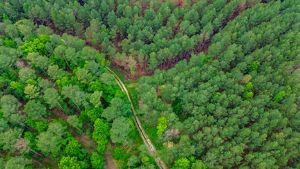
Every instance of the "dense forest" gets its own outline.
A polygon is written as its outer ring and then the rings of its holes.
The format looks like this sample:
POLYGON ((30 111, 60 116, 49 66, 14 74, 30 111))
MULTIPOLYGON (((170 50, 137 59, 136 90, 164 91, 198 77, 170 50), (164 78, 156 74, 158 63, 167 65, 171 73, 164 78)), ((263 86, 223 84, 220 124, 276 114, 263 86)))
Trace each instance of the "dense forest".
POLYGON ((107 145, 111 141, 114 146, 111 151, 114 158, 120 161, 120 166, 146 166, 153 169, 153 162, 141 144, 132 120, 130 117, 131 113, 128 101, 111 76, 105 68, 109 64, 105 59, 103 54, 90 47, 86 47, 83 40, 65 34, 61 36, 53 34, 49 28, 43 26, 37 27, 30 20, 19 20, 15 24, 5 23, 0 24, 1 29, 0 66, 1 70, 0 83, 1 91, 0 96, 1 114, 0 124, 1 168, 5 163, 5 168, 36 168, 49 167, 53 168, 57 165, 61 169, 78 168, 104 168, 104 155, 107 145), (132 161, 128 160, 132 155, 132 161))
POLYGON ((139 88, 140 98, 140 107, 144 123, 157 128, 156 140, 158 144, 164 144, 161 150, 166 156, 165 161, 170 164, 175 160, 186 161, 185 166, 179 168, 189 168, 191 158, 201 158, 209 168, 273 168, 300 168, 299 154, 300 136, 299 86, 300 78, 299 65, 300 41, 299 2, 298 6, 290 1, 278 2, 258 5, 246 11, 215 35, 207 52, 193 55, 189 62, 183 61, 179 63, 173 68, 165 72, 160 70, 153 76, 141 79, 139 88))
POLYGON ((86 169, 120 168, 139 169, 224 169, 230 168, 253 169, 296 169, 300 167, 300 0, 167 0, 163 1, 139 0, 0 0, 0 169, 31 169, 35 168, 86 169), (129 93, 122 88, 123 80, 128 89, 129 93), (148 136, 154 145, 147 144, 148 136))
POLYGON ((47 1, 41 0, 22 0, 22 2, 16 0, 4 3, 1 11, 3 20, 8 19, 14 21, 24 17, 31 19, 36 23, 49 26, 59 33, 63 32, 78 36, 86 40, 86 43, 95 47, 105 53, 111 59, 113 64, 124 70, 130 78, 151 73, 155 69, 161 67, 168 67, 169 64, 164 62, 175 62, 183 58, 189 57, 189 51, 196 49, 196 51, 206 50, 204 44, 210 41, 211 36, 242 11, 258 3, 259 0, 221 0, 181 1, 170 1, 162 3, 150 0, 137 1, 121 0, 108 0, 102 1, 96 0, 76 1, 54 0, 47 1))

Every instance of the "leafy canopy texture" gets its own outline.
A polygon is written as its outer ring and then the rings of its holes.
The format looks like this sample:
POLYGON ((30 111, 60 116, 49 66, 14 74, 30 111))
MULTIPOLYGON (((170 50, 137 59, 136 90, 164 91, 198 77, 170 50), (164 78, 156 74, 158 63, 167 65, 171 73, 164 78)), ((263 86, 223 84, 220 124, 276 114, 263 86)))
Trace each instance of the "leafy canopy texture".
POLYGON ((1 0, 0 5, 0 168, 11 169, 59 168, 64 169, 102 169, 108 165, 112 168, 155 169, 159 158, 171 169, 229 169, 233 168, 250 169, 300 169, 300 113, 299 109, 300 77, 299 61, 300 45, 300 0, 168 0, 164 1, 138 0, 81 0, 75 1, 53 0, 1 0), (149 153, 149 144, 144 144, 139 131, 134 126, 132 106, 138 110, 136 114, 142 127, 157 151, 154 156, 149 153), (129 102, 127 97, 117 84, 115 74, 127 85, 133 104, 129 102))
POLYGON ((167 71, 158 71, 154 76, 142 78, 139 82, 140 111, 144 113, 142 122, 157 128, 160 143, 164 145, 161 149, 165 154, 165 159, 176 168, 192 168, 191 155, 204 161, 208 168, 299 168, 299 147, 300 143, 299 122, 299 67, 299 21, 299 11, 294 5, 299 3, 295 1, 288 1, 256 5, 243 13, 212 38, 207 54, 194 55, 189 62, 183 61, 179 63, 173 68, 167 71), (164 118, 168 119, 167 127, 164 118))

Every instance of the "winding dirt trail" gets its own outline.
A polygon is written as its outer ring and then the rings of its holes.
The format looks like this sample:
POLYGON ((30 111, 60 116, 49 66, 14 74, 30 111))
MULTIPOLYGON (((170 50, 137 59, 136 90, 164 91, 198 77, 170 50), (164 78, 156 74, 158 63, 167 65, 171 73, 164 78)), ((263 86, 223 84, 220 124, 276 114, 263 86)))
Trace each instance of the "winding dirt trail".
POLYGON ((114 77, 117 83, 120 87, 122 91, 126 94, 129 101, 131 105, 131 109, 133 113, 134 121, 139 133, 151 156, 154 158, 157 165, 160 169, 167 169, 167 167, 163 161, 161 159, 154 145, 150 139, 149 138, 142 126, 140 121, 138 117, 129 92, 127 88, 123 82, 116 73, 109 68, 107 67, 105 67, 114 77))
POLYGON ((115 162, 110 152, 107 151, 104 155, 106 165, 105 163, 105 169, 118 169, 116 166, 115 162))

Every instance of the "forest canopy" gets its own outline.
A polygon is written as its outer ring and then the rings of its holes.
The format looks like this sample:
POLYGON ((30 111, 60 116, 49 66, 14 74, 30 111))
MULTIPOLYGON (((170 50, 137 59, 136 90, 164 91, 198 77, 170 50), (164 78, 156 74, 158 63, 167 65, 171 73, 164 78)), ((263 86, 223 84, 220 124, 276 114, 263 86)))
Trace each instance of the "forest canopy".
POLYGON ((299 62, 300 43, 299 24, 299 7, 289 1, 277 2, 258 5, 246 11, 227 25, 224 29, 214 36, 207 53, 192 56, 189 62, 182 61, 173 68, 167 71, 159 71, 153 76, 140 79, 139 91, 142 104, 140 108, 145 123, 157 128, 159 143, 165 145, 161 150, 166 162, 171 163, 178 158, 182 163, 183 158, 195 157, 202 159, 209 168, 299 168, 299 127, 300 123, 299 112, 299 62))
POLYGON ((40 168, 79 169, 127 168, 134 169, 216 169, 236 168, 247 169, 295 169, 300 168, 300 65, 300 0, 201 0, 197 1, 185 0, 169 0, 163 1, 139 0, 0 0, 0 168, 8 169, 13 168, 23 169, 40 168))

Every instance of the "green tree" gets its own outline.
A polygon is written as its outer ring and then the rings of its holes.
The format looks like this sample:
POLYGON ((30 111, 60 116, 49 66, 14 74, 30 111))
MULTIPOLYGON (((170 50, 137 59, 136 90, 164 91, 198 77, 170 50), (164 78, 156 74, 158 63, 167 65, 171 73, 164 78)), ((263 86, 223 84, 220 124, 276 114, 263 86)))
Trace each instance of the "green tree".
POLYGON ((89 121, 93 122, 99 118, 100 118, 103 111, 102 107, 94 107, 96 108, 88 109, 87 109, 80 114, 83 115, 87 117, 89 121))
POLYGON ((74 139, 71 139, 66 146, 64 150, 64 154, 67 156, 73 157, 71 156, 78 157, 78 159, 82 160, 86 158, 87 156, 88 155, 86 150, 84 149, 83 149, 82 145, 78 143, 79 142, 74 139))
POLYGON ((171 168, 174 169, 189 169, 191 164, 190 165, 190 161, 186 158, 181 158, 177 160, 176 160, 173 167, 171 168))
POLYGON ((287 95, 285 91, 279 91, 274 97, 274 101, 277 102, 281 102, 286 96, 287 95))
POLYGON ((87 98, 88 100, 88 95, 84 92, 76 85, 68 85, 70 86, 65 86, 62 88, 62 92, 61 92, 64 97, 70 99, 77 107, 80 111, 80 107, 82 106, 86 106, 88 105, 87 98))
POLYGON ((114 11, 110 11, 107 16, 107 21, 110 27, 111 27, 115 26, 117 17, 114 11))
POLYGON ((14 153, 17 150, 15 146, 22 133, 22 129, 16 128, 11 128, 4 132, 0 133, 0 146, 2 150, 12 152, 10 153, 14 153))
POLYGON ((24 84, 20 82, 12 81, 11 81, 9 85, 10 88, 15 91, 15 92, 18 96, 22 96, 24 93, 24 84))
POLYGON ((106 146, 108 143, 109 142, 107 138, 99 138, 97 141, 96 139, 97 143, 97 152, 100 154, 104 154, 106 150, 106 146))
POLYGON ((138 157, 134 155, 132 156, 128 159, 127 165, 130 167, 136 167, 140 161, 138 157))
POLYGON ((15 156, 17 157, 13 157, 11 158, 6 162, 5 169, 26 169, 26 165, 27 167, 30 163, 31 165, 31 160, 24 158, 26 157, 19 156, 15 156))
POLYGON ((94 124, 94 129, 92 135, 93 139, 97 142, 97 149, 98 153, 102 154, 104 153, 106 148, 106 144, 108 143, 109 131, 109 127, 108 123, 101 119, 96 119, 95 123, 94 124))
POLYGON ((49 65, 47 71, 47 72, 51 79, 56 80, 64 76, 65 74, 66 73, 62 70, 58 68, 60 67, 57 65, 49 65))
POLYGON ((124 148, 120 147, 117 147, 113 149, 112 153, 112 157, 117 160, 126 160, 129 156, 129 155, 124 148))
POLYGON ((0 158, 0 167, 3 168, 4 168, 5 164, 4 159, 2 158, 0 158))
POLYGON ((101 101, 102 93, 104 92, 100 91, 96 91, 90 95, 89 99, 90 103, 91 103, 96 107, 100 107, 101 105, 101 101))
POLYGON ((103 112, 101 116, 105 118, 109 121, 111 121, 121 116, 129 116, 130 112, 130 104, 122 99, 117 97, 116 97, 111 100, 111 105, 103 111, 103 112))
POLYGON ((91 61, 86 61, 85 65, 84 67, 90 72, 94 75, 99 75, 101 72, 99 63, 98 63, 93 60, 91 61))
POLYGON ((3 118, 0 118, 0 132, 4 132, 5 130, 9 128, 8 121, 3 118))
POLYGON ((158 119, 157 130, 157 135, 160 136, 164 133, 168 126, 168 119, 167 121, 166 117, 161 117, 158 119))
POLYGON ((131 128, 129 119, 128 119, 124 117, 120 117, 116 119, 115 119, 112 124, 112 128, 110 129, 110 133, 111 139, 113 143, 119 143, 124 144, 128 143, 129 139, 129 133, 131 132, 132 128, 131 128))
POLYGON ((75 72, 77 79, 81 82, 85 84, 88 84, 93 78, 92 76, 87 69, 81 68, 80 68, 75 71, 75 72))
POLYGON ((7 116, 11 114, 17 113, 20 106, 20 104, 17 99, 18 98, 16 98, 12 95, 5 95, 3 96, 2 96, 0 101, 1 107, 1 112, 3 112, 4 118, 7 114, 7 116))
POLYGON ((97 36, 100 29, 100 24, 99 20, 95 19, 92 19, 90 22, 90 24, 88 28, 86 29, 85 34, 85 38, 88 42, 92 42, 93 45, 99 44, 100 42, 98 36, 97 36))
POLYGON ((49 88, 53 87, 54 86, 53 83, 46 79, 40 79, 38 83, 39 88, 41 88, 44 93, 46 89, 49 88))
POLYGON ((42 70, 46 70, 48 66, 49 62, 49 61, 48 57, 39 55, 38 53, 30 53, 27 55, 27 59, 32 63, 32 65, 42 70))
POLYGON ((60 160, 58 165, 59 169, 83 169, 82 165, 79 160, 75 157, 63 156, 60 160))
POLYGON ((30 99, 33 99, 38 97, 39 95, 39 90, 37 86, 31 84, 27 84, 24 89, 24 94, 26 94, 26 97, 30 99))
POLYGON ((34 70, 30 68, 24 67, 26 68, 21 68, 19 72, 19 77, 21 81, 26 82, 28 80, 37 78, 36 77, 36 75, 34 70))
POLYGON ((3 114, 3 117, 10 122, 14 124, 22 124, 23 120, 24 122, 24 117, 19 112, 20 103, 18 101, 13 95, 5 95, 1 97, 0 101, 0 105, 1 109, 0 109, 3 114))
POLYGON ((116 84, 115 81, 115 80, 114 76, 110 73, 105 72, 101 74, 100 78, 102 82, 108 85, 112 85, 116 84))
POLYGON ((108 139, 109 133, 109 127, 108 123, 103 120, 98 118, 94 123, 94 128, 93 133, 92 135, 94 140, 97 140, 95 141, 102 139, 100 138, 108 139))
POLYGON ((45 101, 50 107, 51 108, 60 107, 61 109, 60 100, 61 102, 61 98, 57 90, 53 88, 47 88, 44 92, 44 93, 43 97, 45 101))
POLYGON ((84 48, 85 42, 85 41, 77 37, 69 35, 65 33, 61 38, 63 39, 66 46, 73 48, 77 51, 79 51, 84 48))
POLYGON ((77 129, 78 132, 81 133, 83 129, 83 122, 77 117, 79 116, 73 115, 69 116, 68 115, 67 121, 69 125, 77 129))
POLYGON ((47 131, 40 133, 37 137, 37 145, 38 149, 42 151, 43 153, 47 155, 51 154, 51 156, 56 157, 61 153, 62 146, 64 142, 64 140, 63 138, 66 133, 66 127, 61 124, 57 122, 53 122, 51 123, 50 123, 48 128, 47 131))
POLYGON ((199 161, 201 160, 197 160, 192 164, 191 169, 207 169, 207 166, 203 163, 205 162, 199 161))
POLYGON ((16 61, 17 58, 19 54, 18 53, 15 49, 8 48, 3 46, 0 46, 0 71, 3 71, 13 66, 13 65, 16 61))
POLYGON ((47 55, 48 53, 46 46, 46 43, 49 42, 49 37, 46 35, 41 35, 31 41, 29 41, 25 43, 21 46, 20 45, 20 49, 24 51, 24 53, 29 54, 27 53, 32 53, 37 52, 41 54, 42 55, 47 55))
POLYGON ((194 23, 198 21, 199 17, 199 15, 197 11, 193 9, 191 10, 189 10, 186 14, 185 12, 184 19, 184 20, 188 20, 192 23, 194 23))
POLYGON ((40 102, 39 101, 31 100, 27 102, 24 108, 24 110, 28 116, 30 118, 34 120, 36 120, 41 119, 47 115, 46 107, 40 102))
POLYGON ((91 163, 93 168, 96 169, 104 169, 104 165, 105 163, 103 155, 101 155, 97 153, 92 153, 91 158, 91 163))

